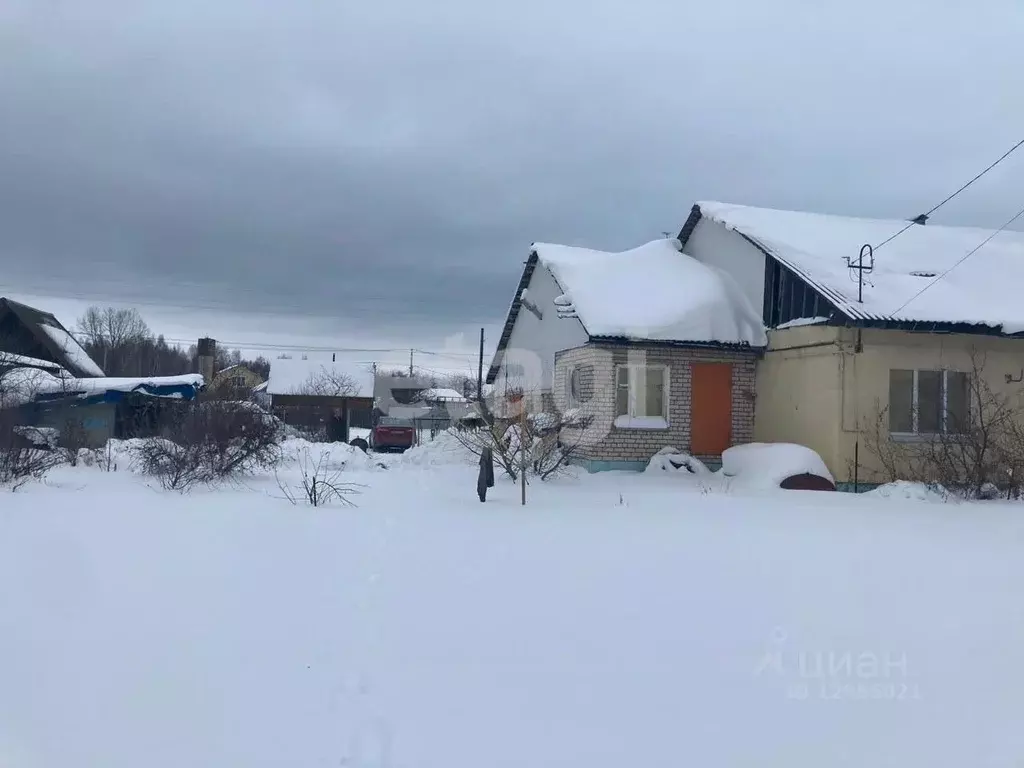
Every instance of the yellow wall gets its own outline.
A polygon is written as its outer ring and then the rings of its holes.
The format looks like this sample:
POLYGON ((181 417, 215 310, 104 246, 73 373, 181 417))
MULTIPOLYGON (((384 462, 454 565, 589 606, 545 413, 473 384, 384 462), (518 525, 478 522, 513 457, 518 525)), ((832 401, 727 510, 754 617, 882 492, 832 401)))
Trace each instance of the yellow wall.
POLYGON ((779 331, 769 331, 769 347, 757 368, 754 439, 760 442, 794 442, 816 450, 833 472, 839 437, 838 415, 841 405, 839 369, 841 352, 838 343, 839 329, 821 326, 806 326, 779 331))
POLYGON ((245 379, 244 389, 251 389, 263 383, 263 378, 256 373, 243 366, 237 366, 222 371, 215 375, 210 389, 230 389, 234 387, 232 383, 233 379, 238 376, 243 376, 245 379))
POLYGON ((860 333, 859 352, 857 330, 811 326, 769 332, 769 348, 758 370, 755 440, 797 442, 817 450, 838 482, 851 480, 855 449, 858 444, 859 480, 866 482, 885 481, 871 448, 879 414, 888 406, 890 369, 953 370, 971 373, 977 369, 982 381, 995 395, 1019 400, 1024 413, 1024 383, 1005 381, 1008 374, 1020 379, 1024 366, 1024 340, 961 334, 912 333, 888 330, 865 330, 860 333))

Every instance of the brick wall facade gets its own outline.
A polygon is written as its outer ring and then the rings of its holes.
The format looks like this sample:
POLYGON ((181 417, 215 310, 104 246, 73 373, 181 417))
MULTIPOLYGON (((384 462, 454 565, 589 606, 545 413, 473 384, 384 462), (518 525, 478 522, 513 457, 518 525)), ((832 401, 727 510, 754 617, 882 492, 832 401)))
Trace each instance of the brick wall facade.
POLYGON ((691 363, 732 363, 732 445, 753 440, 755 371, 758 352, 753 350, 723 348, 607 345, 589 343, 583 346, 557 353, 552 392, 556 407, 563 412, 574 405, 569 396, 569 370, 579 369, 580 399, 578 409, 593 418, 589 428, 580 432, 581 458, 594 461, 645 461, 666 445, 685 451, 690 451, 691 363), (669 377, 668 428, 651 429, 619 428, 614 426, 616 365, 628 364, 666 365, 669 377))

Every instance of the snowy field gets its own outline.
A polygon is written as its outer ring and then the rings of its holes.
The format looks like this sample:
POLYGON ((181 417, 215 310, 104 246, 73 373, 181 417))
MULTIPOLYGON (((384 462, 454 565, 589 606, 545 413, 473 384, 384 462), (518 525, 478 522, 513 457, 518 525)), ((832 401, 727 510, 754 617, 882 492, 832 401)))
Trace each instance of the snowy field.
MULTIPOLYGON (((122 468, 116 474, 85 466, 56 471, 46 481, 0 497, 0 763, 3 768, 366 767, 411 768, 608 768, 892 766, 1013 766, 1024 757, 1024 607, 1024 516, 1019 506, 792 492, 753 494, 701 488, 678 475, 587 475, 531 486, 529 506, 519 506, 519 488, 501 479, 484 505, 475 496, 475 468, 435 445, 385 459, 387 470, 339 446, 350 480, 363 486, 354 507, 313 508, 290 505, 273 477, 254 478, 242 486, 180 496, 122 468)), ((284 484, 297 480, 293 464, 280 472, 284 484)))

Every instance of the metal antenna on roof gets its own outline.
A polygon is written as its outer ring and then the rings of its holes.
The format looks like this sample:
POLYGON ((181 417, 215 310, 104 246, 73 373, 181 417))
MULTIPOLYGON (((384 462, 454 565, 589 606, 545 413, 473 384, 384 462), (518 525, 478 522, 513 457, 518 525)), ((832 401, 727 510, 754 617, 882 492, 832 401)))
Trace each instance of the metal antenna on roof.
POLYGON ((872 272, 874 268, 874 262, 873 249, 870 244, 864 244, 861 249, 856 264, 851 257, 845 257, 849 270, 857 272, 858 294, 858 302, 863 304, 863 295, 864 275, 872 272), (869 260, 865 264, 865 256, 869 260))

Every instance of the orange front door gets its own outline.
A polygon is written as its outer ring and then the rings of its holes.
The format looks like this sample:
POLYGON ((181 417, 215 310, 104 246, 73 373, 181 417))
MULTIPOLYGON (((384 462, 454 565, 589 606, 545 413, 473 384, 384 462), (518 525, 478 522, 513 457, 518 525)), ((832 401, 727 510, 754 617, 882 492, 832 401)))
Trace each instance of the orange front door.
POLYGON ((691 441, 690 452, 694 455, 719 455, 731 445, 732 413, 732 365, 727 363, 694 363, 691 367, 691 441))

